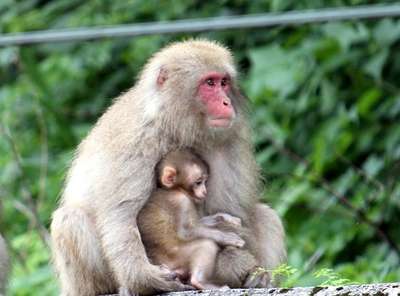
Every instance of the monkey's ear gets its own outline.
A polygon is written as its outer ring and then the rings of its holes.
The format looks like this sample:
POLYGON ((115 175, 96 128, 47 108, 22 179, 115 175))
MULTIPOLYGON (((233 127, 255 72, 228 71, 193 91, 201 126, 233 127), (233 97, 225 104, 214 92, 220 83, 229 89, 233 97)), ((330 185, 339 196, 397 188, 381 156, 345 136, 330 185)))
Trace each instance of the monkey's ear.
POLYGON ((163 67, 161 67, 157 78, 157 83, 158 87, 162 87, 166 80, 167 80, 168 76, 168 71, 163 67))
POLYGON ((161 184, 166 187, 168 188, 172 188, 175 184, 176 183, 177 173, 176 169, 170 166, 165 166, 167 167, 164 167, 161 178, 161 184))

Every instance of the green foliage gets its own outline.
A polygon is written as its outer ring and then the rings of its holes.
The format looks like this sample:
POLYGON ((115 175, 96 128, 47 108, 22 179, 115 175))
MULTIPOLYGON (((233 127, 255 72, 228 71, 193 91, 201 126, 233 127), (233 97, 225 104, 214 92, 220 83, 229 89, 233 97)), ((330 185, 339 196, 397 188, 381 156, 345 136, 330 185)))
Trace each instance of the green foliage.
MULTIPOLYGON (((169 36, 165 35, 84 42, 0 48, 0 192, 3 209, 0 228, 11 248, 14 266, 10 286, 10 295, 57 295, 57 284, 49 263, 50 253, 46 243, 46 232, 61 189, 66 170, 72 158, 74 149, 115 96, 132 86, 138 72, 150 55, 169 42, 198 36, 219 40, 232 48, 242 72, 242 87, 251 102, 250 112, 257 158, 267 183, 262 199, 277 209, 286 226, 290 268, 283 268, 281 273, 291 273, 285 285, 318 285, 322 281, 313 274, 316 269, 329 285, 347 279, 352 282, 397 281, 399 272, 400 162, 400 21, 396 19, 316 24, 294 27, 238 30, 169 36)), ((141 1, 5 0, 0 2, 0 32, 12 32, 153 21, 363 4, 372 2, 367 0, 257 1, 225 0, 217 1, 141 1)))
POLYGON ((271 271, 270 270, 271 278, 271 282, 274 286, 287 287, 285 288, 293 287, 297 281, 298 279, 299 274, 299 270, 287 264, 281 264, 281 265, 271 271))
POLYGON ((19 256, 15 259, 21 261, 18 263, 25 263, 23 264, 14 264, 14 272, 17 276, 12 280, 10 290, 13 291, 18 291, 17 295, 32 295, 34 291, 39 291, 36 293, 43 295, 57 295, 57 285, 52 268, 50 267, 49 262, 50 258, 49 249, 44 246, 37 233, 31 231, 18 236, 12 240, 12 248, 19 251, 19 256))
MULTIPOLYGON (((258 267, 252 274, 252 276, 256 276, 268 272, 271 276, 271 282, 273 286, 276 286, 288 288, 292 288, 297 282, 301 274, 299 270, 287 264, 282 264, 272 270, 269 270, 262 267, 258 267)), ((314 277, 315 281, 314 285, 319 286, 337 286, 355 284, 359 284, 348 279, 344 278, 337 272, 332 269, 326 268, 322 268, 312 273, 313 278, 314 277)))
POLYGON ((317 271, 312 274, 317 278, 321 278, 325 280, 318 286, 328 286, 330 285, 335 286, 353 284, 349 279, 341 278, 339 274, 335 272, 331 269, 325 268, 322 269, 317 271))

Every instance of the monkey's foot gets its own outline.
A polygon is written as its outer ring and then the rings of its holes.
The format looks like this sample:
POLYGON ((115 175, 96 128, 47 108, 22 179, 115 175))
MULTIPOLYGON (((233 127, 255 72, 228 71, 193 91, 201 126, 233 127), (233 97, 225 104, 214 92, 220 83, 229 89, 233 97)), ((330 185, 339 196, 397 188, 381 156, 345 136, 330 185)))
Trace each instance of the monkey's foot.
POLYGON ((119 296, 139 296, 134 293, 130 292, 128 288, 124 287, 120 287, 119 290, 119 296))
POLYGON ((270 276, 268 272, 268 271, 260 269, 259 267, 255 267, 248 275, 245 281, 244 286, 246 288, 268 288, 272 287, 271 285, 270 276))

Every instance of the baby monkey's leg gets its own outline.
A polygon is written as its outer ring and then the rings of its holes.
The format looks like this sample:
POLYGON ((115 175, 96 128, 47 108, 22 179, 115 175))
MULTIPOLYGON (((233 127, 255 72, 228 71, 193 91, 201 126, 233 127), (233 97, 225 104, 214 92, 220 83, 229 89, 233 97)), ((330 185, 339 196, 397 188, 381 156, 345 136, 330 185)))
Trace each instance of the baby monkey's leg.
POLYGON ((185 254, 191 254, 190 265, 190 270, 191 274, 190 279, 190 284, 196 288, 201 290, 214 289, 220 289, 221 287, 211 283, 214 274, 214 270, 217 254, 219 250, 218 246, 213 240, 203 239, 194 241, 185 246, 185 254))

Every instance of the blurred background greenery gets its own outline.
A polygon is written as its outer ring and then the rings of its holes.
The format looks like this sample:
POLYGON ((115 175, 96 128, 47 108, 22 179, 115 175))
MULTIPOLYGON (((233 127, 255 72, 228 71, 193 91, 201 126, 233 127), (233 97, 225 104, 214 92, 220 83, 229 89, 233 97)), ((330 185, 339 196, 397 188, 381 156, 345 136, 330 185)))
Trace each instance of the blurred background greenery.
MULTIPOLYGON (((209 33, 127 38, 97 41, 0 48, 0 197, 3 205, 0 230, 8 242, 12 254, 13 270, 10 282, 10 295, 58 295, 57 282, 49 262, 48 231, 51 214, 56 205, 74 149, 115 96, 133 85, 138 72, 151 54, 169 42, 199 36, 221 41, 233 50, 242 74, 242 87, 251 102, 250 116, 253 127, 257 159, 262 168, 266 184, 263 199, 277 210, 285 222, 290 265, 298 270, 286 282, 291 285, 313 285, 322 282, 312 273, 323 268, 332 268, 342 277, 359 283, 399 281, 400 231, 400 84, 400 22, 397 18, 382 20, 342 22, 262 29, 233 30, 209 33)), ((195 1, 73 0, 0 0, 0 32, 5 33, 47 29, 143 22, 328 7, 349 6, 374 3, 378 1, 350 0, 195 1)))

